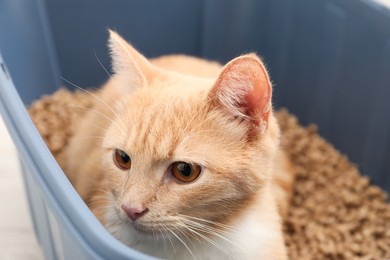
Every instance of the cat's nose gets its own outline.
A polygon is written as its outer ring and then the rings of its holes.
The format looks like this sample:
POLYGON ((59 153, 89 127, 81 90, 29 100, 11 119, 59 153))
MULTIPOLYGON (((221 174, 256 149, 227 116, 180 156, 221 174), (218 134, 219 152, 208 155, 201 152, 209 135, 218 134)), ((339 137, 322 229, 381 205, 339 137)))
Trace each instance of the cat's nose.
POLYGON ((125 212, 130 219, 134 221, 140 217, 144 215, 148 212, 148 210, 147 208, 129 207, 123 204, 122 203, 121 207, 125 212))

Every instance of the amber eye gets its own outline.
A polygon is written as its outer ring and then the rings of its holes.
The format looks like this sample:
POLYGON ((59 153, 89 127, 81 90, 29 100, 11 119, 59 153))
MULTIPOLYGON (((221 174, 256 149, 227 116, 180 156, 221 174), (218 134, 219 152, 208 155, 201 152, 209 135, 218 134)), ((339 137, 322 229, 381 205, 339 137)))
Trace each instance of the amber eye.
POLYGON ((122 170, 127 170, 131 168, 131 159, 128 154, 123 151, 119 149, 115 149, 114 154, 114 161, 116 165, 116 166, 122 170))
POLYGON ((171 166, 171 168, 172 176, 181 182, 187 183, 196 180, 199 176, 201 172, 202 168, 198 165, 184 162, 174 162, 171 166))

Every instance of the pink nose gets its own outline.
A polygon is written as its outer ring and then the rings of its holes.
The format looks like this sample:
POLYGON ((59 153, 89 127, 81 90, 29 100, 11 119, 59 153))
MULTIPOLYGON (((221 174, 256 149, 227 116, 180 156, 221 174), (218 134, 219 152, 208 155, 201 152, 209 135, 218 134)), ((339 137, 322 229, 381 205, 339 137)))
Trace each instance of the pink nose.
POLYGON ((147 207, 146 209, 133 207, 129 207, 125 205, 122 204, 121 206, 122 208, 126 213, 130 219, 134 221, 148 212, 148 211, 147 207))

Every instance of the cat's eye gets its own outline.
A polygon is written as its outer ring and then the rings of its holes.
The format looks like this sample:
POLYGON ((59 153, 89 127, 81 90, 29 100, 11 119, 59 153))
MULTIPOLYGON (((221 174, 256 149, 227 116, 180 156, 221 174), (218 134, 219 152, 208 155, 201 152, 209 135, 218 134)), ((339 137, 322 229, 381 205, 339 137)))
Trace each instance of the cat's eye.
POLYGON ((194 181, 198 178, 202 170, 201 166, 194 164, 183 162, 174 162, 171 166, 171 172, 173 177, 179 181, 185 183, 193 182, 194 181))
POLYGON ((122 170, 127 170, 131 168, 131 159, 129 155, 125 152, 119 149, 115 149, 114 154, 114 161, 116 165, 116 166, 122 170))

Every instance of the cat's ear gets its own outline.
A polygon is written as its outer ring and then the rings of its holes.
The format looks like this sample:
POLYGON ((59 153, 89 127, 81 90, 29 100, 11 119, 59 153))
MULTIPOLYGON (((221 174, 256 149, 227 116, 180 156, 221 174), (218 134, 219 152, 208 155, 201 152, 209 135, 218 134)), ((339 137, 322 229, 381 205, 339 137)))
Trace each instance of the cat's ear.
POLYGON ((213 105, 225 110, 233 116, 250 122, 252 125, 261 129, 266 129, 268 122, 269 114, 272 108, 271 101, 272 89, 268 74, 263 64, 258 56, 254 54, 247 54, 234 59, 224 66, 215 84, 209 94, 209 97, 213 105))
POLYGON ((112 62, 112 66, 114 74, 119 75, 129 82, 132 87, 137 86, 142 86, 146 84, 151 65, 147 59, 117 33, 109 29, 109 42, 108 44, 110 51, 112 62))

